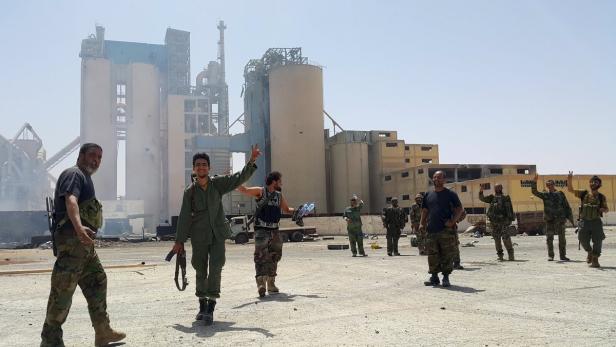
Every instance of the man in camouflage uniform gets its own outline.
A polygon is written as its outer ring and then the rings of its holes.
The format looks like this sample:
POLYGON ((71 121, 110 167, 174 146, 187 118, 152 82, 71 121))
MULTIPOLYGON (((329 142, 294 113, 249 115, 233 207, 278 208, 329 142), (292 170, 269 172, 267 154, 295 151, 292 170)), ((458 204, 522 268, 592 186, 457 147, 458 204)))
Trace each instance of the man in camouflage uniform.
POLYGON ((257 208, 255 212, 255 247, 253 256, 255 265, 255 275, 259 297, 264 297, 266 290, 270 294, 275 294, 279 293, 279 289, 275 284, 275 279, 277 275, 277 265, 282 256, 283 243, 279 231, 279 223, 282 213, 293 214, 294 209, 289 207, 287 202, 282 193, 282 173, 275 171, 268 174, 266 181, 266 187, 248 187, 240 186, 237 190, 246 195, 256 198, 257 202, 257 208))
POLYGON ((64 346, 62 326, 66 319, 71 307, 73 294, 78 284, 87 301, 90 318, 95 331, 95 346, 102 346, 125 339, 126 334, 111 329, 107 309, 107 278, 94 247, 95 231, 102 226, 102 208, 96 197, 93 183, 91 177, 99 168, 102 157, 102 149, 98 144, 86 143, 80 149, 76 166, 63 171, 58 179, 54 195, 54 202, 56 209, 54 217, 54 246, 57 250, 57 257, 51 276, 51 289, 48 301, 46 317, 41 336, 41 346, 64 346))
POLYGON ((428 286, 436 286, 441 283, 437 273, 442 272, 443 276, 442 283, 443 287, 450 287, 449 276, 453 269, 453 261, 456 251, 456 224, 463 212, 461 203, 456 193, 444 187, 445 179, 445 173, 442 171, 436 171, 433 176, 434 191, 428 192, 424 197, 422 207, 422 212, 420 226, 421 230, 426 230, 427 234, 426 252, 428 256, 429 273, 431 274, 430 280, 423 283, 428 286))
POLYGON ((347 223, 347 229, 352 256, 356 258, 358 250, 360 256, 365 257, 366 256, 363 246, 363 237, 361 215, 361 210, 364 204, 355 194, 350 201, 352 206, 346 207, 343 217, 347 223))
POLYGON ((573 172, 569 172, 567 184, 568 184, 568 190, 581 200, 580 215, 580 229, 578 233, 578 238, 582 246, 587 253, 587 263, 591 263, 591 267, 597 268, 601 267, 597 259, 601 256, 602 243, 605 238, 601 217, 608 212, 606 197, 598 191, 601 187, 602 183, 601 179, 597 176, 592 176, 589 182, 590 190, 575 190, 572 183, 573 177, 573 172))
POLYGON ((484 196, 483 191, 483 186, 480 187, 479 198, 482 202, 490 204, 489 205, 487 216, 491 224, 492 234, 494 240, 498 258, 498 260, 503 261, 504 254, 501 242, 504 243, 507 250, 509 260, 514 261, 514 251, 511 239, 509 234, 507 228, 515 219, 511 200, 509 196, 503 194, 503 188, 501 184, 494 185, 495 195, 484 196))
POLYGON ((184 253, 184 244, 190 236, 192 247, 192 256, 191 263, 196 272, 196 290, 195 294, 199 299, 199 311, 196 317, 196 321, 202 321, 207 325, 213 324, 213 314, 216 304, 216 299, 220 297, 221 272, 226 260, 225 255, 225 240, 231 236, 231 231, 223 209, 222 200, 223 195, 232 191, 248 180, 257 168, 255 162, 261 153, 257 145, 251 148, 251 158, 241 172, 230 175, 209 177, 210 157, 204 152, 194 154, 192 162, 196 180, 185 189, 178 219, 175 244, 171 250, 176 254, 184 253))
POLYGON ((387 231, 386 237, 387 239, 387 252, 388 256, 393 256, 391 255, 399 256, 400 254, 398 250, 398 242, 403 228, 408 220, 405 211, 398 206, 398 198, 394 196, 391 200, 392 206, 383 209, 382 221, 387 231))
POLYGON ((415 195, 415 204, 412 205, 410 209, 410 217, 412 232, 416 237, 417 241, 417 245, 420 255, 425 255, 425 242, 426 238, 425 234, 425 230, 421 231, 419 227, 421 219, 421 208, 423 196, 420 194, 415 195))
POLYGON ((546 241, 548 250, 548 261, 554 261, 554 249, 553 245, 554 235, 558 235, 559 247, 559 255, 561 261, 570 261, 566 256, 565 222, 568 220, 573 224, 572 211, 565 195, 562 191, 556 191, 555 186, 555 182, 551 180, 546 181, 547 192, 538 192, 537 187, 538 175, 535 176, 531 186, 531 190, 532 194, 543 200, 544 206, 544 214, 546 241))

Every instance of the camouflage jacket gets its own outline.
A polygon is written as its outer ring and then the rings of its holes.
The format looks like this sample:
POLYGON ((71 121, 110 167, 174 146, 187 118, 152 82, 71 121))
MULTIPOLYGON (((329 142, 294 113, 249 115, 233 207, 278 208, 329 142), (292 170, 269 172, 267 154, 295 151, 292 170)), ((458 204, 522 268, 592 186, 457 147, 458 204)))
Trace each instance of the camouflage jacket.
POLYGON ((486 214, 490 222, 494 224, 509 224, 515 220, 515 215, 513 211, 511 199, 508 195, 494 195, 484 196, 482 191, 481 193, 480 191, 479 198, 482 202, 490 204, 488 210, 486 214))
POLYGON ((405 212, 402 208, 398 207, 388 207, 383 209, 382 219, 384 224, 387 229, 396 229, 400 230, 404 228, 407 221, 408 221, 407 216, 405 212))
POLYGON ((421 205, 419 205, 415 203, 415 204, 412 205, 410 209, 410 218, 411 224, 419 224, 421 220, 421 205))
POLYGON ((597 195, 593 195, 593 193, 586 190, 574 190, 575 196, 581 199, 580 214, 580 219, 587 220, 593 220, 600 219, 603 215, 600 209, 603 208, 607 208, 607 204, 606 197, 601 193, 597 193, 597 195))
POLYGON ((573 219, 571 208, 565 195, 562 191, 550 192, 538 192, 535 181, 531 185, 531 190, 532 194, 543 200, 544 206, 544 220, 547 222, 562 222, 573 219))
POLYGON ((355 207, 350 206, 346 208, 344 212, 343 217, 349 221, 347 224, 347 231, 361 231, 362 224, 361 215, 361 210, 363 206, 362 201, 355 207))

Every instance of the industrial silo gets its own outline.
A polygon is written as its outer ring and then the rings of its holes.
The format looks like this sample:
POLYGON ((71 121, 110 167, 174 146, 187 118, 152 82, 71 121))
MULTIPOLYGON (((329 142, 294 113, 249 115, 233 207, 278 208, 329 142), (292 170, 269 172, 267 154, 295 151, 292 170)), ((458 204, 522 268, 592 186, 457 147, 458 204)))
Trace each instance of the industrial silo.
POLYGON ((330 166, 330 190, 333 213, 341 213, 350 203, 349 199, 352 195, 356 195, 365 202, 364 211, 370 211, 370 188, 368 150, 368 143, 366 139, 365 132, 347 131, 336 134, 329 140, 330 166))
POLYGON ((322 73, 322 69, 317 66, 305 64, 287 64, 274 67, 269 73, 270 139, 270 146, 271 170, 282 172, 284 185, 283 189, 285 197, 290 205, 295 207, 303 202, 315 202, 317 213, 327 211, 326 196, 325 150, 324 127, 322 73))

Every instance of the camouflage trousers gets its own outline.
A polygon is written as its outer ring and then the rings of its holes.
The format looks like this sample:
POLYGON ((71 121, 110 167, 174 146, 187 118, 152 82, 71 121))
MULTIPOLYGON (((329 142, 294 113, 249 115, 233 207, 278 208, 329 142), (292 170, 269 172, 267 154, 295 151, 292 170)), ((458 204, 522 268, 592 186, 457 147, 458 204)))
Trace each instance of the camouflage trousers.
POLYGON ((453 261, 456 251, 456 238, 455 231, 451 229, 443 229, 445 230, 435 233, 427 233, 426 244, 426 252, 428 257, 429 273, 434 274, 441 272, 444 274, 450 274, 453 269, 453 261))
POLYGON ((602 243, 605 238, 605 235, 603 229, 603 225, 601 219, 597 219, 593 220, 582 220, 582 226, 578 233, 578 238, 582 247, 585 251, 590 252, 597 257, 601 255, 602 247, 602 243), (592 246, 590 245, 592 240, 592 246))
POLYGON ((257 228, 255 230, 255 243, 254 258, 256 277, 265 276, 275 277, 277 274, 277 265, 281 258, 283 244, 278 230, 273 230, 257 228))
POLYGON ((83 245, 75 235, 73 230, 62 230, 55 233, 55 239, 58 255, 51 276, 51 288, 48 301, 45 321, 41 335, 42 341, 41 346, 63 346, 62 338, 63 332, 61 326, 65 322, 72 303, 72 298, 77 286, 79 286, 87 302, 91 322, 95 329, 109 325, 106 297, 107 291, 107 278, 93 245, 89 246, 83 245))
POLYGON ((555 234, 559 236, 558 237, 559 255, 561 258, 566 256, 566 249, 565 226, 565 221, 550 221, 545 223, 545 228, 546 240, 548 251, 548 255, 550 258, 554 258, 554 248, 553 243, 555 234))
POLYGON ((401 229, 392 228, 391 229, 387 229, 386 237, 387 241, 387 253, 390 254, 395 253, 399 253, 398 248, 398 244, 400 237, 401 233, 401 229))
POLYGON ((454 235, 455 235, 455 250, 453 258, 453 263, 456 264, 460 264, 461 261, 460 256, 460 245, 459 238, 457 230, 454 235))
POLYGON ((351 251, 353 255, 357 255, 358 250, 360 255, 364 255, 365 253, 363 246, 363 233, 360 228, 359 230, 348 230, 348 234, 351 251))
POLYGON ((424 231, 420 231, 419 228, 419 224, 412 224, 412 230, 413 232, 416 236, 417 240, 417 244, 420 255, 421 255, 425 254, 426 240, 426 232, 424 231))
POLYGON ((219 240, 213 237, 210 243, 192 242, 192 248, 193 252, 191 260, 191 263, 196 273, 196 290, 195 295, 200 298, 220 298, 221 278, 222 270, 226 261, 225 251, 225 240, 219 240))
POLYGON ((492 224, 492 235, 495 242, 495 246, 498 256, 500 257, 504 255, 503 247, 502 244, 504 244, 508 254, 511 256, 514 254, 513 246, 510 235, 507 230, 508 224, 492 224))

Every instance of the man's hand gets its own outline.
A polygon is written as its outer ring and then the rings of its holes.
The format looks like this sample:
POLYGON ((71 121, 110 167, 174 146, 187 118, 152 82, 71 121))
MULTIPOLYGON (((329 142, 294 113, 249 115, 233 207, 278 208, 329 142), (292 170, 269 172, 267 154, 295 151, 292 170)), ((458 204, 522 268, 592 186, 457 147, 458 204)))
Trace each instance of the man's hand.
POLYGON ((173 247, 172 250, 172 252, 176 254, 180 254, 184 252, 184 244, 180 242, 176 242, 173 247))
POLYGON ((253 145, 255 146, 251 146, 251 156, 250 161, 254 163, 256 160, 261 154, 261 152, 258 146, 258 144, 253 145))
POLYGON ((89 246, 94 244, 93 238, 95 237, 95 233, 89 228, 87 227, 83 227, 81 228, 76 230, 76 235, 82 244, 86 246, 89 246))
POLYGON ((451 228, 456 225, 456 222, 454 220, 450 219, 451 220, 448 220, 445 224, 446 227, 451 228))

